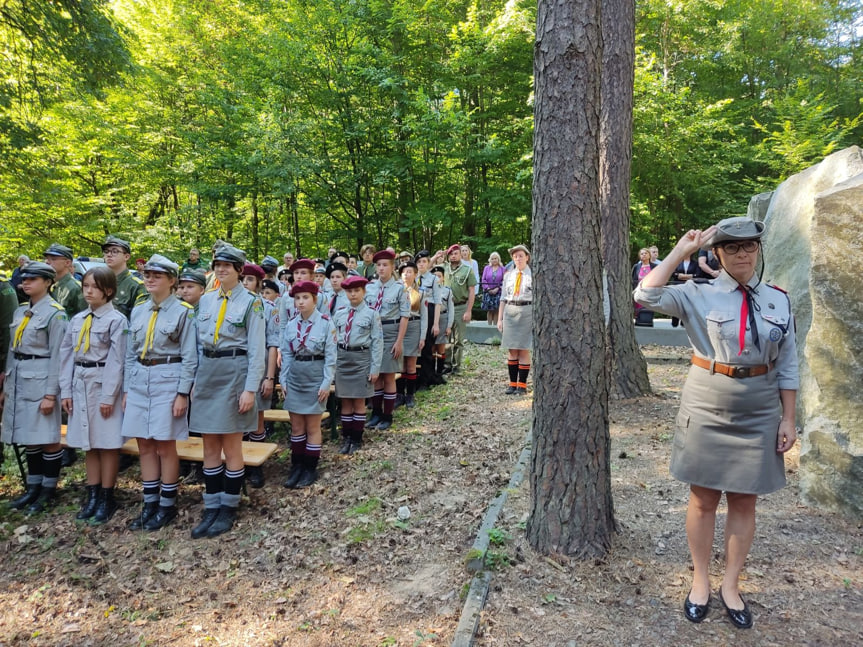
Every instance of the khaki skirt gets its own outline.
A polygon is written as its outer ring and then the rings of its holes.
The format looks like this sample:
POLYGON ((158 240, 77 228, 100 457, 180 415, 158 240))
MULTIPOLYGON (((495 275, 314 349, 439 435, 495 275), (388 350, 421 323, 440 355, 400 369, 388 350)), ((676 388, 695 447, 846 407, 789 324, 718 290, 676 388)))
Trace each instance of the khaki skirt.
POLYGON ((532 350, 532 305, 520 305, 506 304, 503 311, 503 326, 501 346, 507 349, 532 350))
POLYGON ((192 401, 190 405, 190 431, 202 434, 228 434, 237 432, 250 433, 256 431, 258 423, 257 404, 244 414, 238 413, 239 399, 244 390, 248 366, 248 356, 211 358, 201 355, 199 361, 192 401))
POLYGON ((395 360, 392 355, 391 350, 398 336, 399 322, 382 325, 383 339, 383 353, 380 371, 381 374, 392 373, 397 373, 402 371, 402 356, 395 360))
POLYGON ((371 364, 371 349, 351 351, 339 347, 335 378, 336 397, 354 399, 373 397, 374 392, 373 383, 368 380, 371 364))
POLYGON ((403 343, 403 357, 418 357, 420 354, 419 344, 421 337, 421 318, 418 316, 411 316, 408 323, 403 343))
POLYGON ((315 415, 322 414, 326 409, 326 399, 322 404, 318 399, 318 393, 324 376, 325 360, 298 361, 295 357, 291 364, 289 372, 286 377, 284 387, 286 391, 284 409, 292 413, 306 415, 315 415))
POLYGON ((715 373, 692 365, 682 393, 680 410, 677 416, 670 470, 675 479, 691 484, 717 490, 746 494, 766 494, 780 489, 785 486, 784 456, 776 452, 778 429, 782 411, 775 370, 761 376, 739 379, 715 373))

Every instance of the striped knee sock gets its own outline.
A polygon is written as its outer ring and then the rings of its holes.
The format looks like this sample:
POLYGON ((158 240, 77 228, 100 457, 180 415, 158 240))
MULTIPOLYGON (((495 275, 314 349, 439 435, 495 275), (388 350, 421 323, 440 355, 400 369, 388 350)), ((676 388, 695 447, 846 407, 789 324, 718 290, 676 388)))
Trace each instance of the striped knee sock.
POLYGON ((509 385, 514 388, 517 387, 518 379, 519 365, 517 359, 509 359, 507 363, 509 376, 509 385))
POLYGON ((526 389, 527 383, 526 385, 528 375, 530 370, 530 364, 518 364, 518 382, 517 387, 526 389))
POLYGON ((42 487, 56 488, 61 468, 63 449, 53 453, 42 453, 43 468, 42 487))
POLYGON ((175 506, 178 493, 178 489, 179 483, 176 481, 170 484, 162 483, 161 488, 159 503, 161 507, 170 507, 175 506))
POLYGON ((393 412, 395 407, 396 393, 384 392, 383 397, 383 415, 391 415, 393 412))
POLYGON ((43 457, 43 453, 41 448, 27 448, 26 452, 27 472, 28 470, 27 481, 27 485, 41 485, 43 477, 44 468, 43 457))
POLYGON ((244 466, 237 470, 225 469, 224 490, 221 495, 221 505, 232 508, 236 508, 239 506, 242 487, 244 476, 244 466))
POLYGON ((157 503, 160 499, 160 480, 151 480, 149 481, 143 481, 143 497, 144 503, 157 503))

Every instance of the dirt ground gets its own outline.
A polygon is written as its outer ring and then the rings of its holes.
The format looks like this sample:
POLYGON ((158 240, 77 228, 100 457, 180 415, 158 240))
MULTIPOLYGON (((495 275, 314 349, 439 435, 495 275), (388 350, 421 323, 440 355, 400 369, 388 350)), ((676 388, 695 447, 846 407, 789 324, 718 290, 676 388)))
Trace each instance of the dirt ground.
MULTIPOLYGON (((530 398, 503 395, 504 356, 498 347, 469 346, 466 371, 447 386, 420 394, 416 410, 398 409, 394 431, 372 433, 364 451, 352 457, 339 457, 334 442, 325 445, 320 482, 307 491, 287 491, 281 485, 287 470, 287 450, 266 465, 267 485, 245 496, 237 529, 221 538, 193 541, 188 534, 200 515, 201 486, 181 486, 181 515, 173 525, 156 533, 131 533, 124 528, 139 502, 137 468, 121 476, 123 510, 105 527, 93 528, 73 520, 84 485, 81 462, 63 477, 61 502, 52 512, 32 518, 0 508, 0 645, 65 645, 398 646, 448 645, 452 639, 470 578, 463 566, 488 502, 507 484, 530 423, 530 398), (400 519, 398 508, 407 507, 411 516, 400 519)), ((529 511, 528 484, 512 493, 499 521, 488 563, 495 571, 477 645, 690 645, 753 644, 840 645, 863 644, 863 534, 860 525, 797 504, 795 452, 788 460, 790 487, 759 502, 759 527, 743 587, 755 614, 754 630, 736 631, 714 605, 709 620, 698 627, 686 622, 679 609, 688 588, 688 562, 683 523, 687 489, 668 477, 671 425, 688 354, 676 349, 646 348, 656 395, 612 405, 614 500, 621 531, 609 556, 597 564, 552 562, 528 549, 521 529, 529 511)), ((6 498, 21 489, 12 460, 7 459, 0 476, 0 497, 6 498)), ((284 429, 276 437, 285 448, 284 429)))

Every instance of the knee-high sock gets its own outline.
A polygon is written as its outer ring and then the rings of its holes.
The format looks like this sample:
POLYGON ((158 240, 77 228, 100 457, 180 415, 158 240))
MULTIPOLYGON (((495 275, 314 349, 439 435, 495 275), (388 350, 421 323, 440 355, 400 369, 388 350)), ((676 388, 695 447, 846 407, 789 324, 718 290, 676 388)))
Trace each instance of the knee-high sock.
POLYGON ((414 373, 406 373, 404 376, 405 383, 406 395, 413 395, 416 393, 417 381, 417 375, 414 371, 414 373))
POLYGON ((144 503, 157 503, 160 499, 160 480, 151 480, 149 481, 143 481, 143 495, 144 503))
POLYGON ((159 503, 161 507, 170 507, 175 506, 178 492, 178 487, 179 483, 176 481, 173 483, 168 484, 162 483, 161 488, 159 503))
POLYGON ((224 489, 224 464, 218 466, 209 468, 204 466, 203 470, 205 483, 205 491, 203 495, 204 507, 210 509, 219 508, 221 504, 221 496, 224 489))
POLYGON ((384 391, 375 389, 372 399, 372 408, 373 414, 377 414, 380 415, 383 411, 383 407, 384 391))
POLYGON ((306 434, 301 434, 303 435, 297 436, 292 435, 290 438, 291 451, 292 455, 297 455, 297 456, 305 454, 307 437, 306 434))
POLYGON ((518 383, 519 364, 517 359, 508 359, 507 363, 509 376, 509 382, 511 387, 516 387, 518 383))
POLYGON ((517 386, 521 388, 526 388, 526 384, 531 365, 529 364, 518 364, 518 382, 517 386))
POLYGON ((42 487, 56 488, 61 468, 63 449, 53 453, 47 453, 43 451, 42 457, 43 463, 42 487))
POLYGON ((27 471, 28 469, 27 482, 28 485, 41 485, 44 471, 43 452, 41 448, 27 448, 26 453, 27 471))
POLYGON ((224 490, 221 494, 220 499, 221 505, 232 508, 238 508, 240 501, 240 495, 244 478, 244 466, 237 470, 225 469, 224 490))
POLYGON ((383 397, 383 415, 392 415, 395 406, 396 393, 390 393, 384 392, 383 397))

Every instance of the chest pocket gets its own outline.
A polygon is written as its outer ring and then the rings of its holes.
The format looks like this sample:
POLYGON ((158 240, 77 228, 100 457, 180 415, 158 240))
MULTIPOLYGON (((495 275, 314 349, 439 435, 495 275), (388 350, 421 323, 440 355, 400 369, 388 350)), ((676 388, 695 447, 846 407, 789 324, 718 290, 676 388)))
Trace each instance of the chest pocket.
POLYGON ((245 312, 231 312, 226 314, 225 321, 230 324, 236 328, 245 328, 245 312))
POLYGON ((722 340, 731 340, 736 339, 739 333, 736 318, 734 314, 729 312, 711 311, 706 316, 708 334, 711 339, 722 340))
POLYGON ((158 326, 159 333, 174 343, 179 342, 180 330, 179 322, 172 317, 171 319, 163 322, 160 319, 158 326))
POLYGON ((773 342, 778 342, 786 336, 788 332, 789 318, 781 315, 769 312, 764 312, 762 309, 761 316, 766 324, 767 337, 773 342))

